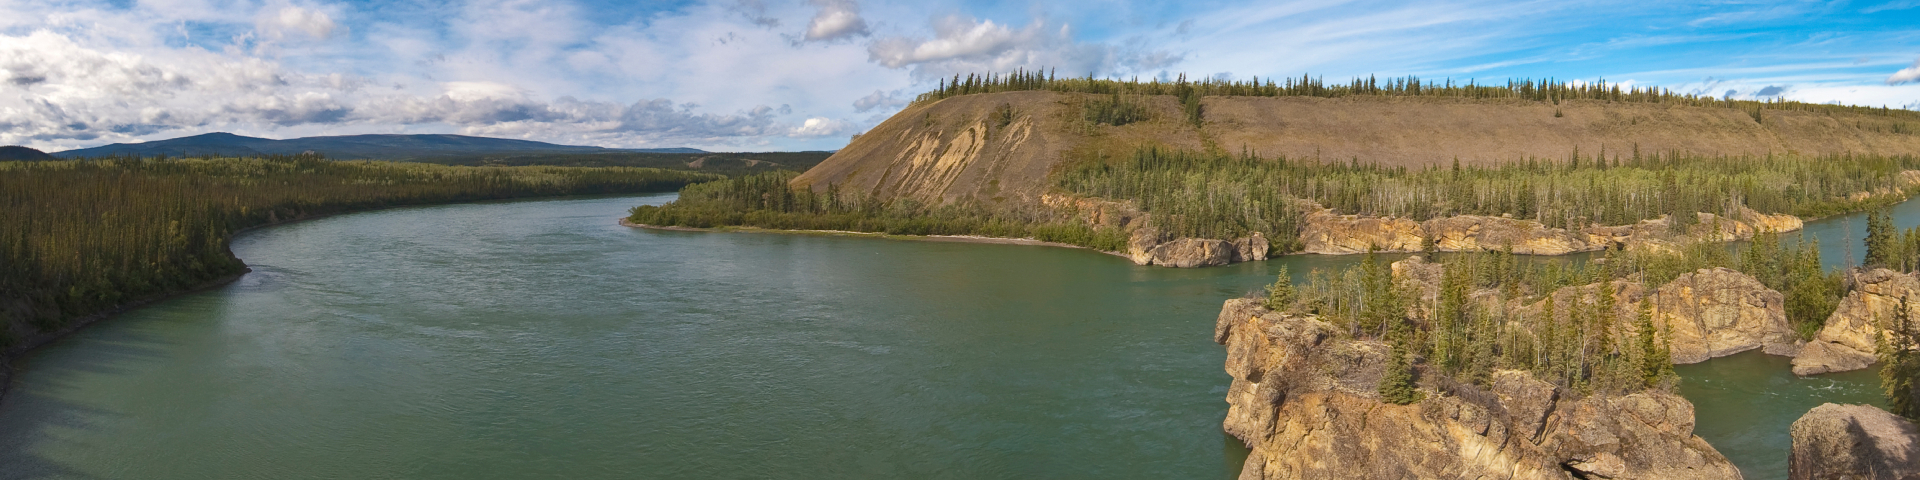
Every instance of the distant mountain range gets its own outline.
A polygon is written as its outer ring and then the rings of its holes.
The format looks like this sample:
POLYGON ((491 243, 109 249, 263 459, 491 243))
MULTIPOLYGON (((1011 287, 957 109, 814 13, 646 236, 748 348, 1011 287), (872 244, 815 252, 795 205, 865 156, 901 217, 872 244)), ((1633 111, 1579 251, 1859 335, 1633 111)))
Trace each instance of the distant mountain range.
POLYGON ((61 158, 81 158, 126 155, 149 157, 161 155, 174 156, 249 156, 317 152, 331 159, 414 160, 451 156, 474 155, 565 153, 569 154, 635 152, 640 153, 708 153, 702 150, 686 148, 628 149, 562 145, 533 141, 441 134, 423 134, 411 135, 389 134, 307 137, 282 140, 250 137, 221 132, 140 143, 119 143, 97 147, 55 152, 53 156, 61 158))

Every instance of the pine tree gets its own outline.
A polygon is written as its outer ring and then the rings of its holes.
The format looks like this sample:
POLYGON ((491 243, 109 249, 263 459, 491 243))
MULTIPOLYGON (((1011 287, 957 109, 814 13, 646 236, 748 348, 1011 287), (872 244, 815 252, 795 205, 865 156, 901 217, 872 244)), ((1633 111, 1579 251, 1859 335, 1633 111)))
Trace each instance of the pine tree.
POLYGON ((1890 412, 1920 422, 1920 388, 1916 388, 1916 382, 1920 380, 1920 349, 1920 328, 1916 328, 1907 297, 1901 297, 1898 310, 1890 320, 1887 330, 1880 338, 1877 352, 1879 359, 1883 364, 1880 374, 1883 389, 1890 412))
POLYGON ((1296 294, 1292 282, 1288 267, 1283 265, 1280 269, 1275 282, 1266 287, 1267 296, 1263 304, 1265 308, 1275 311, 1281 311, 1293 305, 1296 294))
POLYGON ((1400 405, 1405 405, 1417 402, 1423 399, 1425 395, 1416 388, 1405 335, 1392 335, 1389 360, 1378 386, 1378 391, 1384 401, 1400 405))
POLYGON ((1645 387, 1650 388, 1657 385, 1661 375, 1662 369, 1661 363, 1664 359, 1658 342, 1655 337, 1656 333, 1652 318, 1651 299, 1643 301, 1635 322, 1636 339, 1640 377, 1645 387))
POLYGON ((1896 231, 1889 213, 1883 209, 1868 215, 1867 234, 1865 241, 1866 250, 1864 265, 1870 267, 1884 267, 1892 265, 1894 260, 1895 238, 1896 231))

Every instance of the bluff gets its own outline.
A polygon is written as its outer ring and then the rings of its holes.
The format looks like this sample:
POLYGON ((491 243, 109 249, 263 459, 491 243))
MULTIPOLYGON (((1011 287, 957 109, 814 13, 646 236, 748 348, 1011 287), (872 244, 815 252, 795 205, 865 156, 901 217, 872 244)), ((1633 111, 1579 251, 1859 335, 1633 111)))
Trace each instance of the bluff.
POLYGON ((1225 369, 1234 378, 1227 394, 1230 409, 1222 427, 1253 450, 1240 472, 1241 479, 1341 478, 1676 479, 1738 479, 1739 471, 1721 454, 1694 433, 1694 409, 1683 397, 1661 392, 1576 397, 1520 371, 1497 371, 1488 389, 1423 379, 1426 399, 1405 406, 1382 402, 1376 391, 1389 348, 1379 342, 1342 338, 1333 326, 1315 318, 1267 311, 1255 299, 1227 300, 1216 322, 1215 339, 1229 350, 1225 369))
MULTIPOLYGON (((1452 164, 1497 165, 1521 160, 1566 158, 1569 153, 1677 152, 1700 156, 1830 155, 1835 154, 1920 155, 1920 136, 1898 133, 1893 117, 1836 109, 1747 110, 1680 103, 1647 103, 1576 100, 1543 101, 1432 96, 1205 96, 1186 104, 1174 95, 1127 96, 1127 103, 1142 110, 1139 119, 1117 125, 1093 122, 1089 114, 1107 95, 1032 90, 955 96, 916 103, 852 140, 846 148, 791 181, 792 186, 925 205, 969 204, 1005 212, 1059 212, 1063 205, 1105 201, 1064 195, 1056 177, 1083 159, 1124 157, 1149 146, 1188 151, 1242 152, 1316 162, 1353 162, 1419 168, 1452 164)), ((1275 244, 1315 253, 1436 250, 1455 251, 1511 249, 1517 253, 1557 254, 1604 249, 1609 245, 1658 247, 1688 240, 1749 238, 1756 232, 1797 230, 1799 219, 1741 209, 1724 216, 1705 214, 1687 231, 1673 232, 1664 218, 1625 225, 1554 228, 1526 219, 1465 215, 1421 221, 1388 217, 1363 217, 1324 209, 1305 218, 1299 231, 1261 232, 1275 244)), ((1230 238, 1195 239, 1165 238, 1151 231, 1124 251, 1142 264, 1206 266, 1254 255, 1214 242, 1236 242, 1230 238), (1165 250, 1175 258, 1155 260, 1154 249, 1172 243, 1165 250)), ((1135 210, 1115 226, 1131 235, 1147 216, 1135 210)))

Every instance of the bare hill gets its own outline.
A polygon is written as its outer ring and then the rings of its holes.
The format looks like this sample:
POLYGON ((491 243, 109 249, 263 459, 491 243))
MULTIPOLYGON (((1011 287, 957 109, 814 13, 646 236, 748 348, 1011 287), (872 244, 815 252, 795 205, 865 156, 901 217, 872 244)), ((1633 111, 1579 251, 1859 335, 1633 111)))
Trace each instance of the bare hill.
POLYGON ((1886 115, 1828 110, 1735 108, 1567 99, 1554 103, 1514 99, 1477 99, 1434 97, 1354 96, 1333 98, 1204 96, 1202 128, 1188 123, 1178 99, 1169 95, 1132 98, 1147 108, 1150 119, 1117 127, 1086 122, 1081 105, 1106 96, 1045 91, 1023 91, 958 96, 911 106, 851 142, 848 146, 793 181, 823 191, 829 184, 886 198, 909 198, 934 204, 974 200, 990 203, 1034 204, 1047 189, 1049 172, 1069 159, 1122 154, 1140 145, 1155 144, 1184 149, 1217 148, 1236 153, 1244 149, 1263 155, 1418 167, 1449 164, 1457 158, 1465 164, 1493 164, 1533 158, 1566 160, 1576 148, 1584 155, 1676 151, 1703 155, 1833 154, 1920 155, 1920 123, 1909 111, 1886 115))

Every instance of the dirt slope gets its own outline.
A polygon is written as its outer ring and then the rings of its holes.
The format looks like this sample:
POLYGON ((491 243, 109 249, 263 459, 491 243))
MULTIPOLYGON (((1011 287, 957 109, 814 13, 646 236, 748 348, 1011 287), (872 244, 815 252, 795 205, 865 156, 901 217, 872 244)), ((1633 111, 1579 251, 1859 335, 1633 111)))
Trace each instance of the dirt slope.
POLYGON ((1078 103, 1092 96, 1036 91, 959 96, 903 110, 795 180, 794 184, 824 190, 829 184, 886 198, 909 198, 934 204, 972 200, 994 203, 1035 204, 1048 185, 1047 174, 1072 153, 1122 155, 1141 144, 1156 143, 1178 148, 1202 149, 1209 142, 1229 152, 1252 151, 1261 155, 1416 166, 1450 164, 1456 157, 1466 164, 1493 164, 1529 158, 1567 159, 1576 147, 1586 156, 1601 153, 1629 155, 1636 146, 1643 152, 1681 151, 1698 154, 1763 155, 1770 153, 1829 154, 1833 153, 1920 154, 1920 135, 1911 133, 1920 123, 1910 117, 1763 109, 1759 123, 1747 109, 1590 101, 1543 102, 1422 97, 1204 97, 1204 127, 1197 129, 1185 122, 1177 101, 1171 96, 1145 97, 1153 119, 1119 127, 1085 124, 1078 103))

